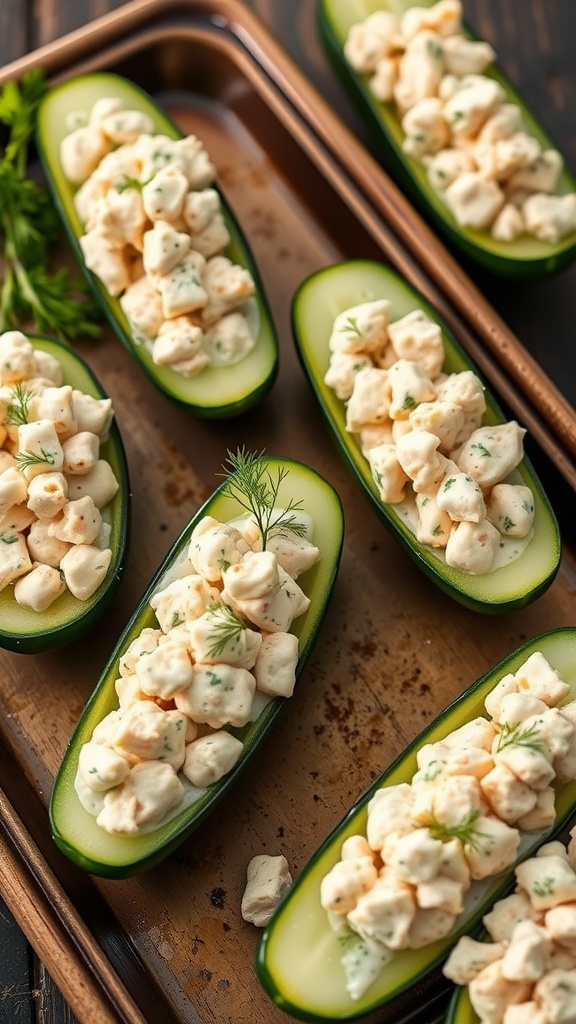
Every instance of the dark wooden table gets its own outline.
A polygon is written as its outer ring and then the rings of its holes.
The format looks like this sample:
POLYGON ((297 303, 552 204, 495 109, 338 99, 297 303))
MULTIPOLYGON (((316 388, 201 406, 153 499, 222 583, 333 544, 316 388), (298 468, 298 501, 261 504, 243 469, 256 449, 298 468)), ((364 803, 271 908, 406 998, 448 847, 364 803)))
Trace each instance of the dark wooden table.
MULTIPOLYGON (((492 43, 504 68, 563 152, 574 173, 576 169, 576 73, 572 51, 576 34, 576 4, 571 0, 463 0, 466 17, 480 35, 492 43)), ((476 280, 499 312, 574 405, 576 402, 576 345, 573 338, 576 307, 576 266, 552 280, 527 286, 512 285, 474 274, 476 280)), ((0 900, 0 1024, 71 1024, 76 1020, 6 908, 0 900)), ((122 5, 125 0, 0 0, 0 66, 122 5)), ((316 86, 369 147, 370 141, 329 69, 317 39, 314 21, 315 0, 244 0, 278 36, 316 86)))

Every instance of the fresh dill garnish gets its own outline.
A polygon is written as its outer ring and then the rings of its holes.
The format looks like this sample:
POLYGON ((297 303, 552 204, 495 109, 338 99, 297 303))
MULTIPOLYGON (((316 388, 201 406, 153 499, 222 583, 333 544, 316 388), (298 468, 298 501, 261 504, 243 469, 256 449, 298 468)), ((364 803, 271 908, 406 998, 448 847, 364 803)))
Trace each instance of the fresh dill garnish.
POLYGON ((505 748, 514 745, 526 747, 536 752, 545 753, 546 748, 539 731, 538 724, 534 723, 524 728, 522 723, 518 723, 514 727, 505 722, 502 725, 497 744, 497 753, 505 748))
POLYGON ((252 514, 260 530, 263 548, 265 550, 270 531, 281 528, 301 538, 306 536, 306 525, 294 514, 302 508, 302 501, 289 501, 286 509, 275 508, 281 484, 290 471, 284 467, 278 467, 275 479, 271 473, 263 452, 256 454, 246 452, 244 448, 238 448, 235 454, 229 451, 227 461, 229 468, 225 465, 227 483, 224 488, 224 493, 233 498, 247 511, 252 514))
POLYGON ((0 159, 0 259, 3 265, 3 281, 0 290, 0 333, 20 327, 31 320, 40 332, 55 335, 64 340, 70 340, 80 335, 97 336, 101 330, 94 321, 97 314, 96 308, 88 298, 83 284, 73 280, 67 267, 52 273, 49 267, 49 250, 62 234, 60 222, 47 190, 26 175, 29 142, 34 132, 38 106, 45 90, 44 76, 40 69, 34 69, 24 75, 20 83, 9 79, 0 92, 0 123, 9 128, 9 137, 0 159))
POLYGON ((247 627, 247 623, 240 619, 228 605, 220 604, 213 604, 206 610, 212 621, 209 637, 211 644, 208 650, 208 656, 212 658, 217 657, 222 653, 228 645, 240 639, 242 633, 247 627))
POLYGON ((28 423, 28 414, 29 404, 33 394, 19 381, 12 389, 12 398, 7 408, 5 416, 5 422, 12 425, 22 425, 28 423))
POLYGON ((339 332, 350 334, 354 334, 359 337, 362 337, 362 332, 358 325, 357 319, 353 317, 348 317, 339 328, 339 332))
POLYGON ((41 447, 39 452, 34 452, 30 450, 26 450, 16 453, 15 458, 18 468, 23 470, 34 465, 46 464, 52 466, 55 462, 55 458, 53 454, 46 451, 41 447))
POLYGON ((427 825, 433 838, 445 841, 455 838, 459 839, 463 844, 467 845, 474 850, 478 850, 482 845, 481 839, 492 839, 487 833, 480 832, 476 827, 476 823, 480 813, 478 809, 472 809, 462 820, 459 824, 453 826, 449 826, 435 818, 427 825))
POLYGON ((133 190, 141 192, 145 185, 147 185, 155 175, 150 176, 146 181, 141 181, 137 178, 128 175, 124 175, 122 180, 115 185, 116 191, 123 193, 129 190, 133 190))

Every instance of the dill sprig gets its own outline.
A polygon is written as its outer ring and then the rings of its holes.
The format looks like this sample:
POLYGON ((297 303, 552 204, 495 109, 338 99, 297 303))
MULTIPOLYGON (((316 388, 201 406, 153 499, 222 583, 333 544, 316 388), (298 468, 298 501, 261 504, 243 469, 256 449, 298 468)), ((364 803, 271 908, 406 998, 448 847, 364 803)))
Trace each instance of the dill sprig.
POLYGON ((33 394, 19 381, 12 389, 12 398, 7 408, 5 416, 5 423, 13 425, 22 425, 28 423, 28 416, 29 404, 33 394))
POLYGON ((340 332, 350 334, 354 334, 361 338, 362 332, 355 317, 348 317, 342 324, 339 329, 340 332))
POLYGON ((145 182, 135 177, 128 175, 124 175, 122 180, 120 180, 115 186, 117 192, 122 193, 126 191, 133 190, 141 192, 145 185, 147 185, 155 175, 150 176, 145 182))
POLYGON ((209 657, 213 658, 221 655, 228 645, 240 639, 242 633, 247 627, 247 623, 240 619, 228 605, 222 604, 213 604, 208 607, 207 612, 212 620, 209 637, 212 642, 207 652, 209 657))
POLYGON ((546 748, 538 727, 538 723, 533 723, 527 727, 523 727, 523 722, 517 723, 514 727, 505 722, 501 725, 501 731, 498 738, 497 749, 497 753, 509 746, 514 745, 526 747, 536 752, 545 753, 546 748))
POLYGON ((97 309, 88 298, 83 284, 73 280, 68 269, 64 268, 52 274, 49 267, 49 251, 61 234, 60 222, 47 190, 26 175, 29 143, 34 131, 38 106, 46 88, 42 70, 34 69, 23 76, 20 84, 10 79, 0 91, 0 123, 9 128, 9 138, 0 159, 0 259, 3 265, 3 281, 0 290, 0 333, 20 327, 32 319, 39 332, 52 334, 68 341, 80 335, 96 336, 101 332, 94 320, 97 315, 97 309))
POLYGON ((234 499, 247 511, 253 515, 262 536, 262 545, 265 550, 270 531, 281 528, 300 537, 306 536, 306 525, 294 514, 302 508, 302 501, 289 501, 286 509, 275 508, 280 487, 290 470, 284 467, 278 467, 275 479, 271 473, 263 452, 256 454, 246 452, 244 448, 238 448, 235 454, 228 451, 227 465, 222 466, 229 481, 223 491, 234 499))
POLYGON ((444 842, 454 838, 459 839, 463 844, 467 845, 474 850, 478 850, 482 844, 481 840, 491 838, 485 833, 480 832, 476 826, 476 823, 480 813, 478 809, 472 809, 457 825, 449 826, 435 818, 427 825, 433 838, 438 839, 444 842))
POLYGON ((32 466, 44 464, 51 466, 55 464, 55 458, 53 454, 44 450, 43 446, 38 453, 30 450, 26 450, 16 453, 15 458, 18 468, 23 470, 32 466))

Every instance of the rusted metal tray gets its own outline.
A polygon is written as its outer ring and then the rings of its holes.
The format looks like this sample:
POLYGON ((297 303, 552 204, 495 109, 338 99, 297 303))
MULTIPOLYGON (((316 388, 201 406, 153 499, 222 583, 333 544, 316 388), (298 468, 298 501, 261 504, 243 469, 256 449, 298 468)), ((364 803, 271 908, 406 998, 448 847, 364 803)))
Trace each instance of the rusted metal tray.
MULTIPOLYGON (((147 1, 134 4, 4 70, 2 78, 40 63, 55 80, 90 68, 119 70, 156 95, 183 128, 203 138, 217 166, 219 183, 242 224, 259 264, 281 340, 281 370, 273 391, 256 410, 232 421, 197 421, 156 392, 107 329, 100 342, 78 346, 113 399, 130 466, 133 491, 133 545, 116 601, 92 637, 63 651, 30 657, 0 652, 0 889, 83 1022, 270 1024, 288 1019, 263 995, 252 969, 257 932, 240 919, 240 902, 248 859, 258 853, 285 854, 295 875, 356 798, 417 732, 479 675, 518 644, 546 629, 573 623, 576 573, 568 543, 557 580, 535 606, 509 616, 487 619, 458 607, 422 576, 387 533, 339 461, 295 355, 290 329, 290 300, 297 285, 309 273, 338 259, 369 257, 391 263, 421 289, 447 319, 504 403, 531 430, 534 456, 550 487, 561 494, 566 523, 573 517, 576 471, 570 446, 509 373, 496 344, 486 347, 484 333, 523 352, 488 307, 483 307, 482 326, 466 315, 430 269, 443 252, 436 241, 429 257, 420 256, 343 160, 337 161, 317 124, 311 125, 314 91, 254 16, 236 0, 147 1), (46 810, 53 778, 76 719, 140 593, 175 537, 214 486, 228 449, 239 445, 305 460, 335 485, 344 503, 347 527, 344 556, 331 607, 296 695, 287 703, 274 731, 233 792, 175 855, 142 877, 121 881, 91 880, 62 858, 50 839, 46 810)), ((554 387, 535 369, 537 391, 553 399, 554 387)), ((419 239, 422 222, 406 208, 419 239)), ((356 142, 339 134, 354 156, 356 142)), ((385 1011, 370 1019, 392 1024, 385 1011)), ((340 132, 345 132, 331 111, 325 112, 340 132)))

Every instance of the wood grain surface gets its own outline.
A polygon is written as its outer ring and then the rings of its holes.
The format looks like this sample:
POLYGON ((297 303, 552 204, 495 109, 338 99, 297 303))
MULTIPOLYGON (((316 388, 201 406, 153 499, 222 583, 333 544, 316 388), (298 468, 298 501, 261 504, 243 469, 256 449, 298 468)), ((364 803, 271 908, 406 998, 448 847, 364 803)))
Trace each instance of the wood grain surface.
MULTIPOLYGON (((465 16, 480 36, 491 41, 505 70, 563 152, 572 170, 576 172, 576 78, 572 45, 576 36, 576 5, 569 0, 464 0, 465 16)), ((576 268, 572 268, 552 280, 528 286, 498 282, 476 271, 474 278, 503 317, 574 405, 576 401, 576 350, 573 327, 576 298, 576 268)), ((74 1024, 74 1015, 16 925, 9 909, 0 903, 0 1024, 74 1024)), ((0 0, 0 61, 2 65, 122 5, 120 0, 0 0)), ((370 149, 371 142, 327 65, 315 32, 314 0, 245 0, 280 39, 307 75, 370 149)), ((404 700, 412 700, 415 719, 422 720, 434 705, 429 689, 422 688, 410 670, 415 639, 427 635, 432 643, 442 619, 403 620, 398 610, 392 613, 395 639, 402 647, 406 673, 386 711, 394 718, 404 700)), ((205 482, 194 475, 180 453, 171 450, 169 459, 173 472, 172 502, 168 501, 161 529, 170 537, 179 529, 184 498, 195 503, 204 496, 205 482)), ((354 671, 367 673, 366 686, 373 686, 372 669, 361 659, 369 650, 373 657, 376 627, 367 597, 365 634, 347 638, 355 654, 354 671)), ((540 613, 528 613, 521 626, 535 631, 570 621, 565 607, 556 606, 553 597, 540 613)), ((374 558, 383 570, 397 574, 402 608, 402 589, 411 586, 411 569, 406 576, 402 556, 374 549, 374 558)), ((352 713, 342 695, 328 688, 323 713, 344 734, 347 715, 352 713)), ((461 632, 452 636, 439 676, 458 668, 458 647, 470 623, 467 612, 455 619, 461 632)), ((139 440, 138 427, 145 398, 135 397, 133 416, 125 424, 136 459, 143 456, 135 448, 150 441, 146 433, 139 440)), ((345 627, 345 621, 333 616, 312 670, 321 677, 321 655, 345 627)), ((216 465, 223 430, 203 426, 198 435, 216 465)), ((335 772, 330 784, 342 786, 343 811, 358 782, 353 775, 344 781, 335 772)), ((522 640, 516 624, 509 623, 501 637, 502 654, 522 640)), ((373 731, 366 748, 360 749, 357 735, 347 734, 346 741, 366 759, 379 737, 373 731)), ((321 814, 321 788, 305 796, 305 812, 321 814)), ((343 574, 352 571, 354 551, 366 538, 350 536, 350 551, 343 565, 343 574)), ((218 846, 218 829, 214 843, 199 847, 197 870, 207 868, 201 859, 218 846)), ((323 719, 320 713, 309 725, 324 746, 323 719)), ((315 761, 310 753, 304 757, 303 772, 312 779, 315 761)), ((287 209, 287 230, 294 245, 298 230, 287 209)), ((164 440, 177 435, 177 423, 163 423, 164 440)), ((283 829, 282 820, 267 822, 271 839, 283 829)), ((478 665, 482 665, 484 641, 481 635, 477 639, 478 665)), ((118 888, 118 902, 131 892, 128 882, 118 888)), ((302 741, 302 735, 279 734, 290 744, 302 741)), ((139 515, 144 534, 149 525, 144 509, 139 515)), ((344 483, 346 501, 353 503, 352 487, 344 483)), ((174 890, 169 896, 175 907, 180 895, 174 890)), ((440 679, 431 679, 425 687, 440 685, 440 679)), ((405 738, 399 727, 397 741, 401 746, 405 738)), ((287 397, 298 407, 297 392, 287 397)), ((134 579, 134 595, 143 580, 134 579)), ((146 494, 142 482, 136 482, 141 495, 146 494)), ((74 689, 73 672, 66 682, 74 689)), ((116 384, 121 388, 121 365, 116 384)), ((370 593, 370 580, 366 580, 366 595, 370 593)), ((113 636, 116 622, 107 630, 113 636)), ((79 703, 83 694, 73 691, 79 703)), ((196 986, 203 984, 200 971, 196 986)), ((370 521, 367 534, 376 526, 370 521)))

